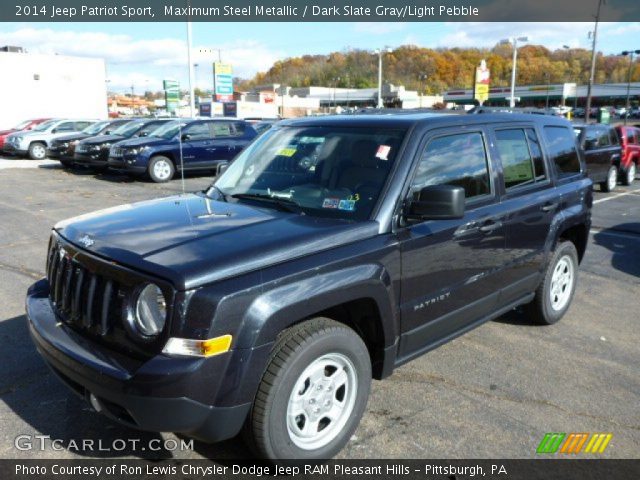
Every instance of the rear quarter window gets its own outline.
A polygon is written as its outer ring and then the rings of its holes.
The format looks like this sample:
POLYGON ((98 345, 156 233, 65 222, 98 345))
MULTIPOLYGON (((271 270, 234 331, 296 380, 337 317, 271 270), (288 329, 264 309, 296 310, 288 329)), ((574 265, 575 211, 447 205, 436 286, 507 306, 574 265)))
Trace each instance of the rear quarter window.
POLYGON ((551 162, 555 167, 558 177, 566 177, 578 174, 581 170, 575 135, 569 128, 561 126, 545 126, 543 130, 548 152, 551 162))

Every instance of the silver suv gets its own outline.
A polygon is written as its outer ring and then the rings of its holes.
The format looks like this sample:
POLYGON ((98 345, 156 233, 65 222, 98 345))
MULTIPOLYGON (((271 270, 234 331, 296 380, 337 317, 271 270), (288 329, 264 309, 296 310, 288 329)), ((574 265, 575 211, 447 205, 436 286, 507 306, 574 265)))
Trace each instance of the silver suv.
POLYGON ((25 131, 17 132, 8 136, 5 142, 4 151, 11 154, 25 155, 34 160, 40 160, 45 158, 49 147, 52 140, 61 136, 80 131, 99 120, 92 119, 53 119, 42 123, 30 131, 25 131))

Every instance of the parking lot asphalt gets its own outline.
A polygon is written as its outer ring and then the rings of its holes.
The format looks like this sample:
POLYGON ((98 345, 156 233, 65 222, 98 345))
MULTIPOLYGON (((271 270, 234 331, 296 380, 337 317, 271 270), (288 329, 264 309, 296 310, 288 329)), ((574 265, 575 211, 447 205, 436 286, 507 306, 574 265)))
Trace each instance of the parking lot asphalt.
MULTIPOLYGON (((620 187, 612 194, 596 192, 590 241, 581 269, 576 296, 566 318, 552 327, 533 327, 521 311, 513 311, 396 370, 391 378, 373 384, 367 411, 356 433, 339 458, 535 458, 535 450, 546 432, 570 432, 613 433, 612 440, 602 458, 638 458, 640 439, 640 312, 640 181, 632 187, 620 187)), ((77 450, 71 446, 87 439, 109 446, 116 439, 147 441, 177 438, 171 434, 142 433, 121 426, 98 414, 64 387, 47 369, 29 340, 24 313, 24 296, 29 285, 44 275, 46 249, 51 226, 61 219, 112 206, 181 192, 181 180, 159 185, 107 174, 97 176, 85 171, 68 172, 49 162, 30 162, 23 168, 0 168, 0 402, 0 458, 71 458, 112 457, 239 458, 248 454, 239 439, 212 445, 195 442, 193 451, 146 450, 129 448, 119 451, 77 450), (18 435, 48 435, 67 448, 22 451, 13 446, 18 435)), ((212 179, 204 177, 188 177, 185 189, 192 191, 206 187, 212 179)))

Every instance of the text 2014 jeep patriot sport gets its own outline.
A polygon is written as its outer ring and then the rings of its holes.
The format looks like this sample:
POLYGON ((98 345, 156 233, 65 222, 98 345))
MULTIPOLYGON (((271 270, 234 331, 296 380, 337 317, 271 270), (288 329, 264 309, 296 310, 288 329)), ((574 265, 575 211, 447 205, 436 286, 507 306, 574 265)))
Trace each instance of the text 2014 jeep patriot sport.
POLYGON ((495 114, 475 116, 407 114, 312 118, 281 122, 246 148, 209 190, 114 208, 59 223, 52 232, 47 259, 47 277, 30 287, 26 302, 30 331, 41 356, 70 388, 88 399, 96 410, 124 424, 146 430, 179 432, 207 441, 219 441, 243 432, 255 453, 271 459, 319 459, 334 456, 354 433, 365 408, 372 378, 381 379, 393 373, 394 368, 519 305, 525 305, 533 321, 549 325, 563 317, 572 300, 590 226, 592 190, 570 123, 550 116, 495 114))

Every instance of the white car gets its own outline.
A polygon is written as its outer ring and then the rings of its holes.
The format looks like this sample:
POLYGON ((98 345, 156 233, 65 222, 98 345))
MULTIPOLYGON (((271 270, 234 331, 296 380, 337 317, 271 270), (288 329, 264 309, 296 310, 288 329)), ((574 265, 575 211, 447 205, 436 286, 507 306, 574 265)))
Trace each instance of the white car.
POLYGON ((56 138, 80 131, 99 120, 91 119, 53 119, 40 124, 30 131, 22 131, 11 134, 5 139, 4 152, 11 154, 16 154, 28 157, 35 160, 40 160, 45 158, 51 141, 56 138))
POLYGON ((624 117, 627 113, 627 111, 626 107, 616 107, 614 111, 615 115, 620 118, 624 117))

